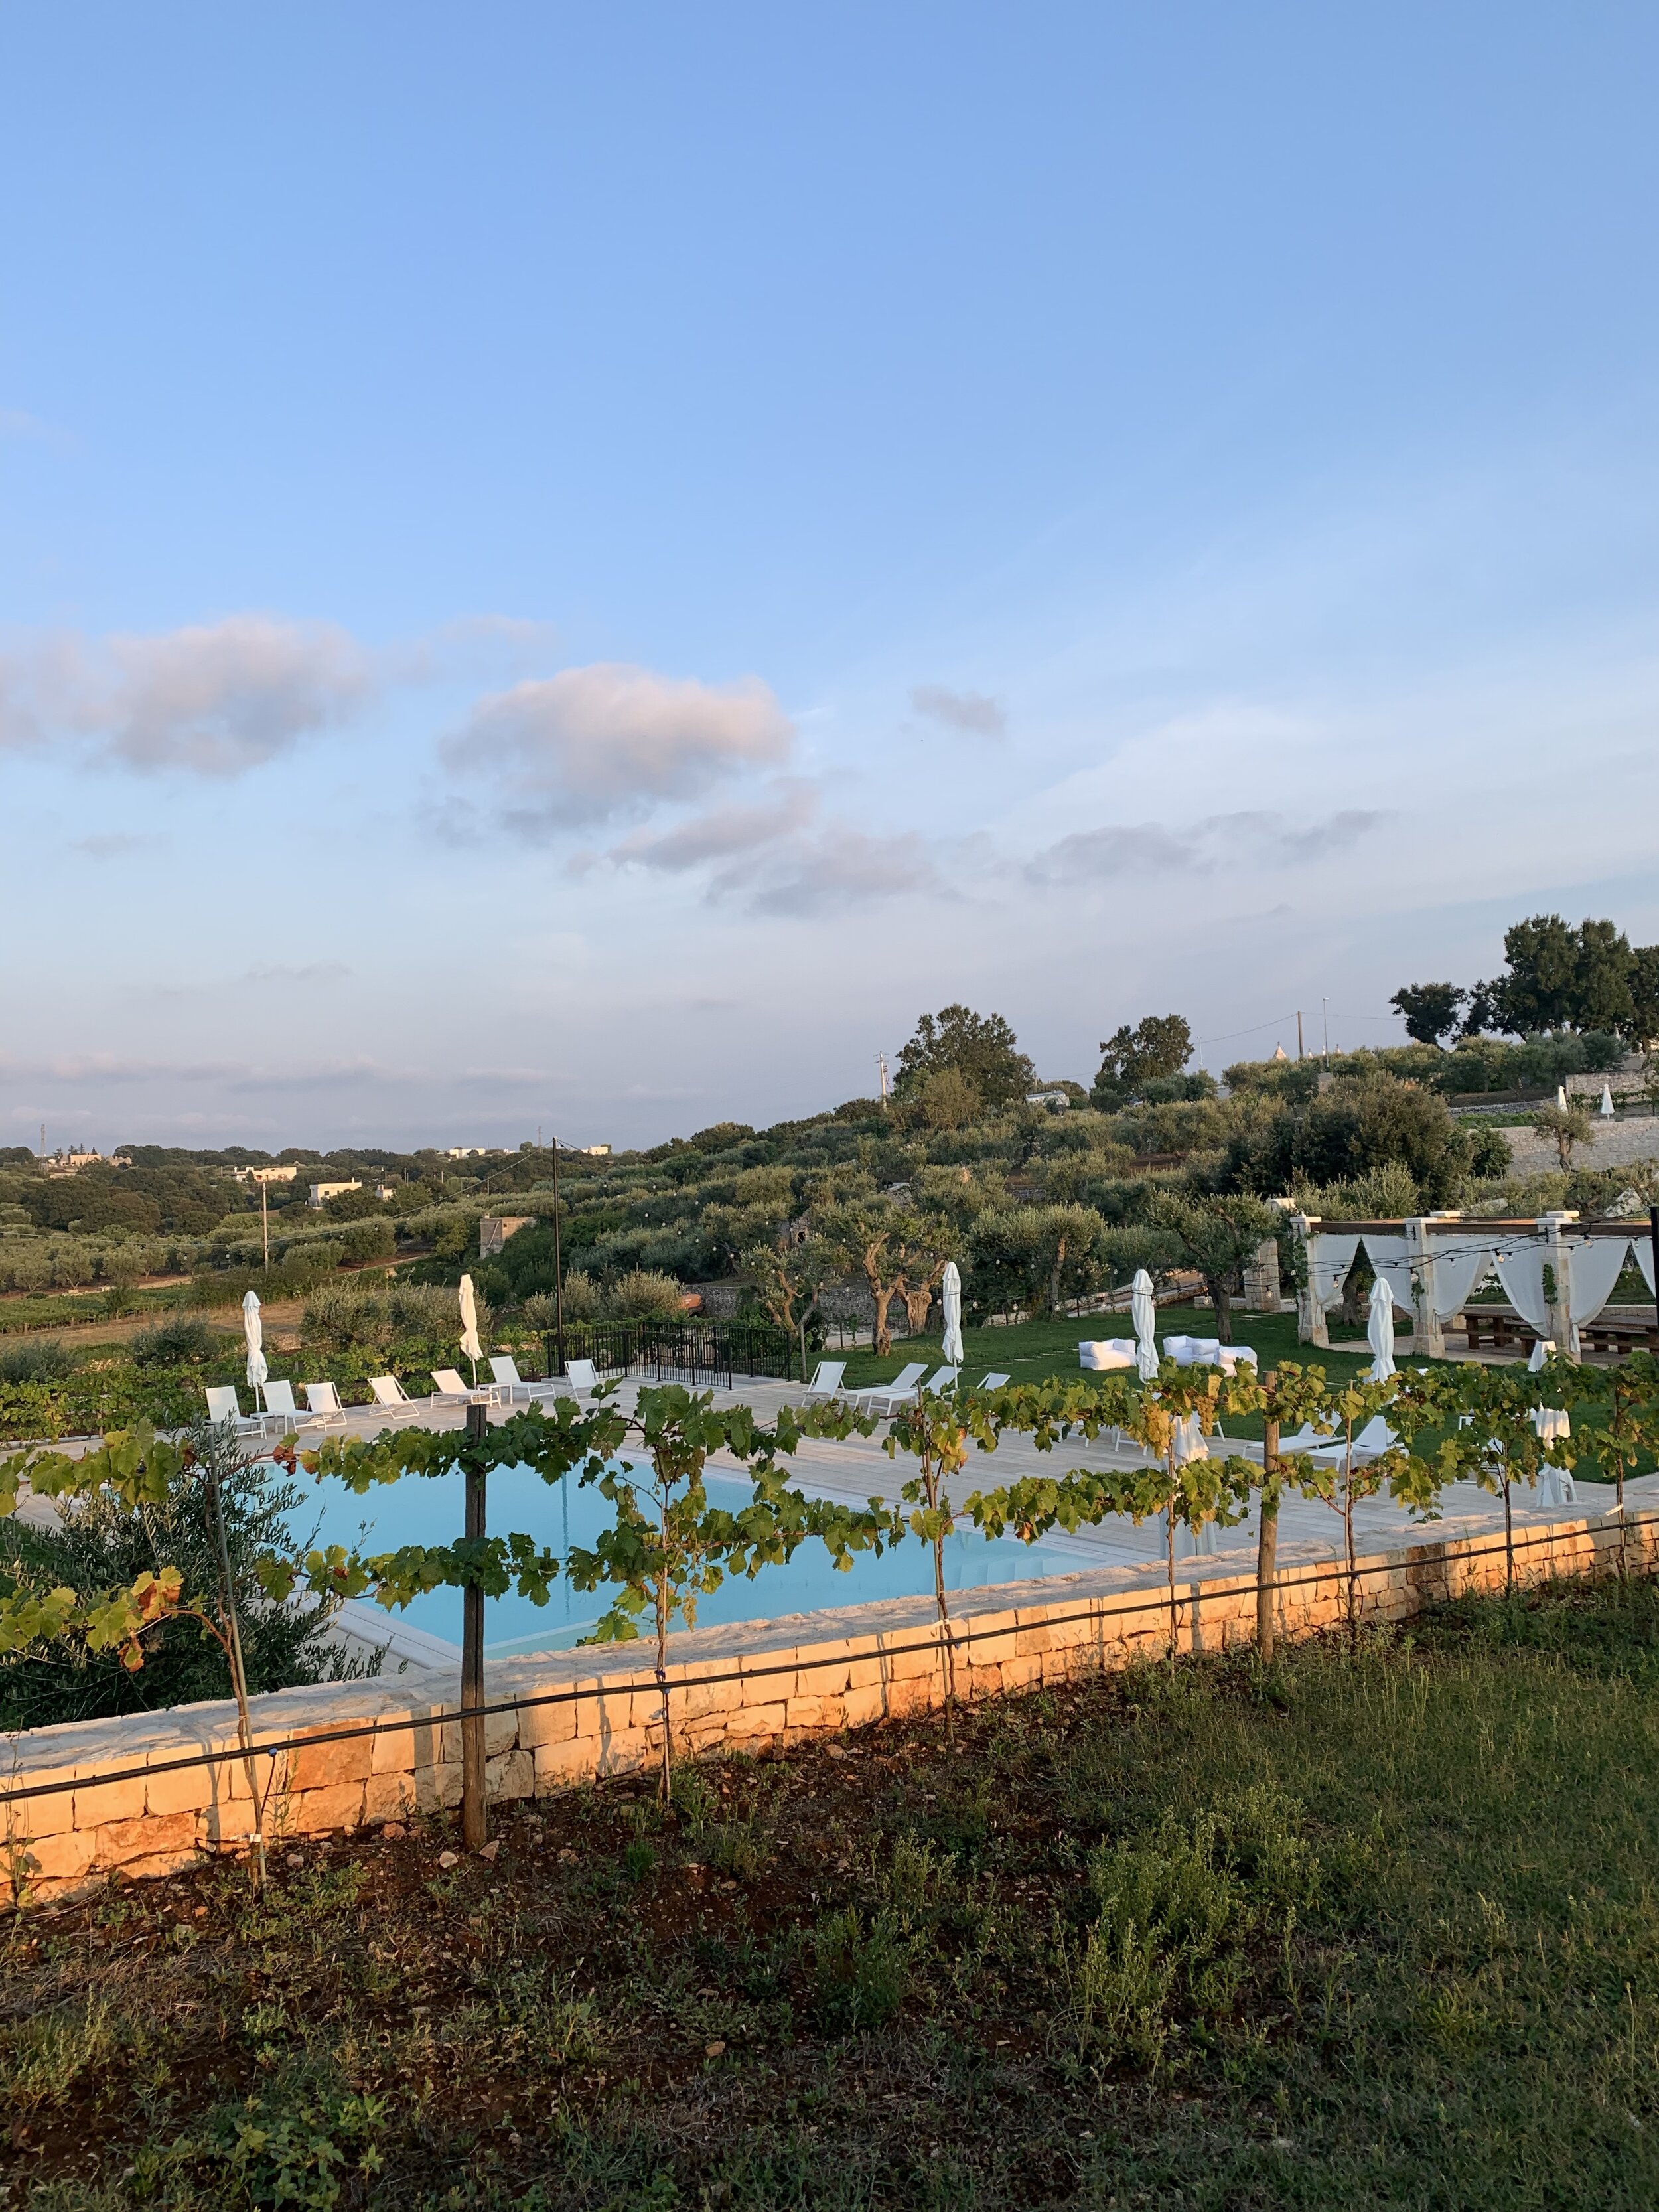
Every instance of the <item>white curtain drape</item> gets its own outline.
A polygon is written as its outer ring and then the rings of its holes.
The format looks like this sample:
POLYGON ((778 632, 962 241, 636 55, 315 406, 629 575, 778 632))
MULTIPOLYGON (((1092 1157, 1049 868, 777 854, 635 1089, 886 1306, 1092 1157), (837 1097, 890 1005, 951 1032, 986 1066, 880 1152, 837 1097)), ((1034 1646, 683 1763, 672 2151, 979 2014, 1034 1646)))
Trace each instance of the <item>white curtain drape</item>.
POLYGON ((1448 1240, 1443 1249, 1440 1239, 1430 1243, 1433 1262, 1436 1313, 1443 1322, 1461 1311, 1490 1267, 1493 1244, 1474 1241, 1467 1243, 1461 1238, 1454 1244, 1448 1240))
POLYGON ((1316 1233, 1308 1239, 1308 1259, 1310 1289, 1316 1309, 1327 1309, 1337 1304, 1360 1241, 1357 1235, 1338 1236, 1316 1233))
POLYGON ((1376 1276, 1388 1283, 1395 1304, 1409 1315, 1415 1311, 1413 1281, 1406 1238, 1367 1232, 1363 1239, 1369 1261, 1376 1276))
POLYGON ((1630 1249, 1630 1241, 1616 1237, 1568 1238, 1565 1240, 1568 1261, 1571 1317, 1577 1326, 1593 1322, 1608 1301, 1630 1249))
POLYGON ((1653 1253, 1650 1237, 1647 1236, 1638 1236, 1632 1239, 1632 1249, 1638 1266, 1650 1294, 1655 1291, 1656 1285, 1653 1253))
POLYGON ((1542 1271, 1549 1258, 1549 1248, 1544 1238, 1535 1238, 1498 1249, 1493 1260, 1505 1296, 1527 1323, 1541 1335, 1548 1333, 1549 1307, 1543 1292, 1542 1271))

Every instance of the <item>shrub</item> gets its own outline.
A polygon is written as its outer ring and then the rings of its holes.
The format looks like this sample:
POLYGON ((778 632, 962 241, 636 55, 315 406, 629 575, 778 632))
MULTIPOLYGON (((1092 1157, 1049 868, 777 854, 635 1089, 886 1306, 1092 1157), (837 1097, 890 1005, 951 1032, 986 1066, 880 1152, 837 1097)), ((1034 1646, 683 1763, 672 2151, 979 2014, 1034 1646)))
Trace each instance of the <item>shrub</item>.
MULTIPOLYGON (((599 1319, 603 1303, 599 1285, 585 1270, 574 1269, 565 1275, 563 1285, 563 1312, 566 1323, 586 1323, 599 1319)), ((526 1323, 532 1328, 545 1332, 556 1328, 558 1309, 555 1296, 550 1291, 533 1294, 525 1300, 522 1310, 526 1323)))
POLYGON ((682 1283, 669 1274, 635 1268, 620 1276, 612 1288, 607 1302, 611 1316, 619 1319, 651 1319, 675 1317, 681 1312, 682 1283))
POLYGON ((63 1378, 74 1372, 76 1363, 70 1351, 56 1340, 47 1339, 0 1346, 0 1382, 47 1382, 63 1378))
POLYGON ((216 1334, 205 1321, 195 1316, 177 1316, 137 1332, 129 1347, 134 1365, 142 1369, 204 1363, 214 1355, 218 1341, 216 1334))
POLYGON ((455 1294, 440 1287, 392 1279, 366 1285, 331 1284, 319 1286, 307 1299, 302 1312, 301 1335, 304 1344, 334 1348, 382 1348, 401 1338, 453 1339, 459 1322, 455 1294))

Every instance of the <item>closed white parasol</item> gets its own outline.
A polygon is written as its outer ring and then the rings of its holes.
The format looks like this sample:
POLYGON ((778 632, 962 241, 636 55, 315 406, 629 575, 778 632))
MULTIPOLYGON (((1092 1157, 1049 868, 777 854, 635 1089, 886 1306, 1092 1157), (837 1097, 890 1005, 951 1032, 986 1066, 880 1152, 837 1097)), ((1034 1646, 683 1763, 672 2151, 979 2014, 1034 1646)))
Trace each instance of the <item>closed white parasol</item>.
POLYGON ((941 1350, 942 1362, 947 1366, 960 1368, 964 1358, 962 1332, 962 1286, 959 1271, 955 1261, 948 1261, 941 1279, 941 1294, 944 1318, 944 1329, 941 1350))
POLYGON ((459 1283, 459 1310, 461 1323, 461 1350, 473 1364, 473 1378, 476 1383, 476 1364, 483 1354, 478 1334, 476 1294, 471 1275, 464 1273, 459 1283))
POLYGON ((1611 1118, 1615 1115, 1615 1109, 1608 1084, 1604 1081, 1598 1112, 1601 1116, 1611 1118))
POLYGON ((1395 1372, 1394 1355, 1395 1334, 1393 1316, 1394 1296, 1386 1279, 1379 1273, 1374 1282, 1370 1299, 1367 1339, 1375 1357, 1367 1372, 1373 1382, 1385 1380, 1395 1372))
POLYGON ((268 1379, 268 1366, 263 1350, 263 1327, 260 1302, 256 1292, 251 1289, 246 1293, 243 1304, 243 1325, 247 1350, 246 1376, 247 1386, 258 1395, 268 1379))
POLYGON ((1152 1279, 1144 1267, 1137 1269, 1132 1281, 1131 1316, 1137 1342, 1136 1367, 1143 1381, 1157 1375, 1159 1361, 1156 1336, 1157 1318, 1152 1279))

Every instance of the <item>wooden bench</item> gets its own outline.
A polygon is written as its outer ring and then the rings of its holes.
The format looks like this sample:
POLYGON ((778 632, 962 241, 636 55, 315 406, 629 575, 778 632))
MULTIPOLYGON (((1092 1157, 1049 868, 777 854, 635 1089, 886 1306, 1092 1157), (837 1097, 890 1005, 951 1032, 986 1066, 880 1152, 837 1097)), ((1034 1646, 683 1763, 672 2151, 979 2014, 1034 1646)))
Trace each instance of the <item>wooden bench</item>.
MULTIPOLYGON (((1604 1312, 1595 1322, 1580 1325, 1580 1349, 1585 1356, 1626 1358, 1633 1351, 1645 1350, 1659 1355, 1659 1315, 1649 1316, 1631 1311, 1604 1312)), ((1539 1335, 1513 1309, 1500 1305, 1471 1305, 1447 1325, 1449 1331, 1463 1330, 1469 1352, 1486 1350, 1529 1353, 1539 1335)))

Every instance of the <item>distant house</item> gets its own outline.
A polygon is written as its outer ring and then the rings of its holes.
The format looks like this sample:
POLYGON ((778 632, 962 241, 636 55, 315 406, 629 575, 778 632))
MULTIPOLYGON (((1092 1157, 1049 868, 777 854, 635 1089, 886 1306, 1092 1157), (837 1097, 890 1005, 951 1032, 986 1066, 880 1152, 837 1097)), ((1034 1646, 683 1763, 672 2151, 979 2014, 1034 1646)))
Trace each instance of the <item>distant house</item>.
POLYGON ((101 1155, 96 1151, 71 1150, 66 1152, 61 1151, 46 1158, 42 1164, 45 1174, 50 1177, 73 1176, 85 1167, 101 1163, 101 1155))
POLYGON ((601 1158, 611 1156, 612 1148, 609 1143, 565 1148, 586 1156, 601 1158))
POLYGON ((234 1167, 229 1171, 232 1176, 240 1182, 249 1182, 258 1186, 293 1182, 298 1175, 298 1168, 294 1163, 283 1165, 234 1167))
POLYGON ((307 1203, 312 1208, 319 1208, 332 1198, 362 1188, 361 1181, 355 1180, 318 1182, 310 1185, 307 1203))
POLYGON ((480 1220, 480 1258, 485 1258, 500 1252, 507 1239, 522 1229, 534 1225, 537 1217, 485 1217, 480 1220))

